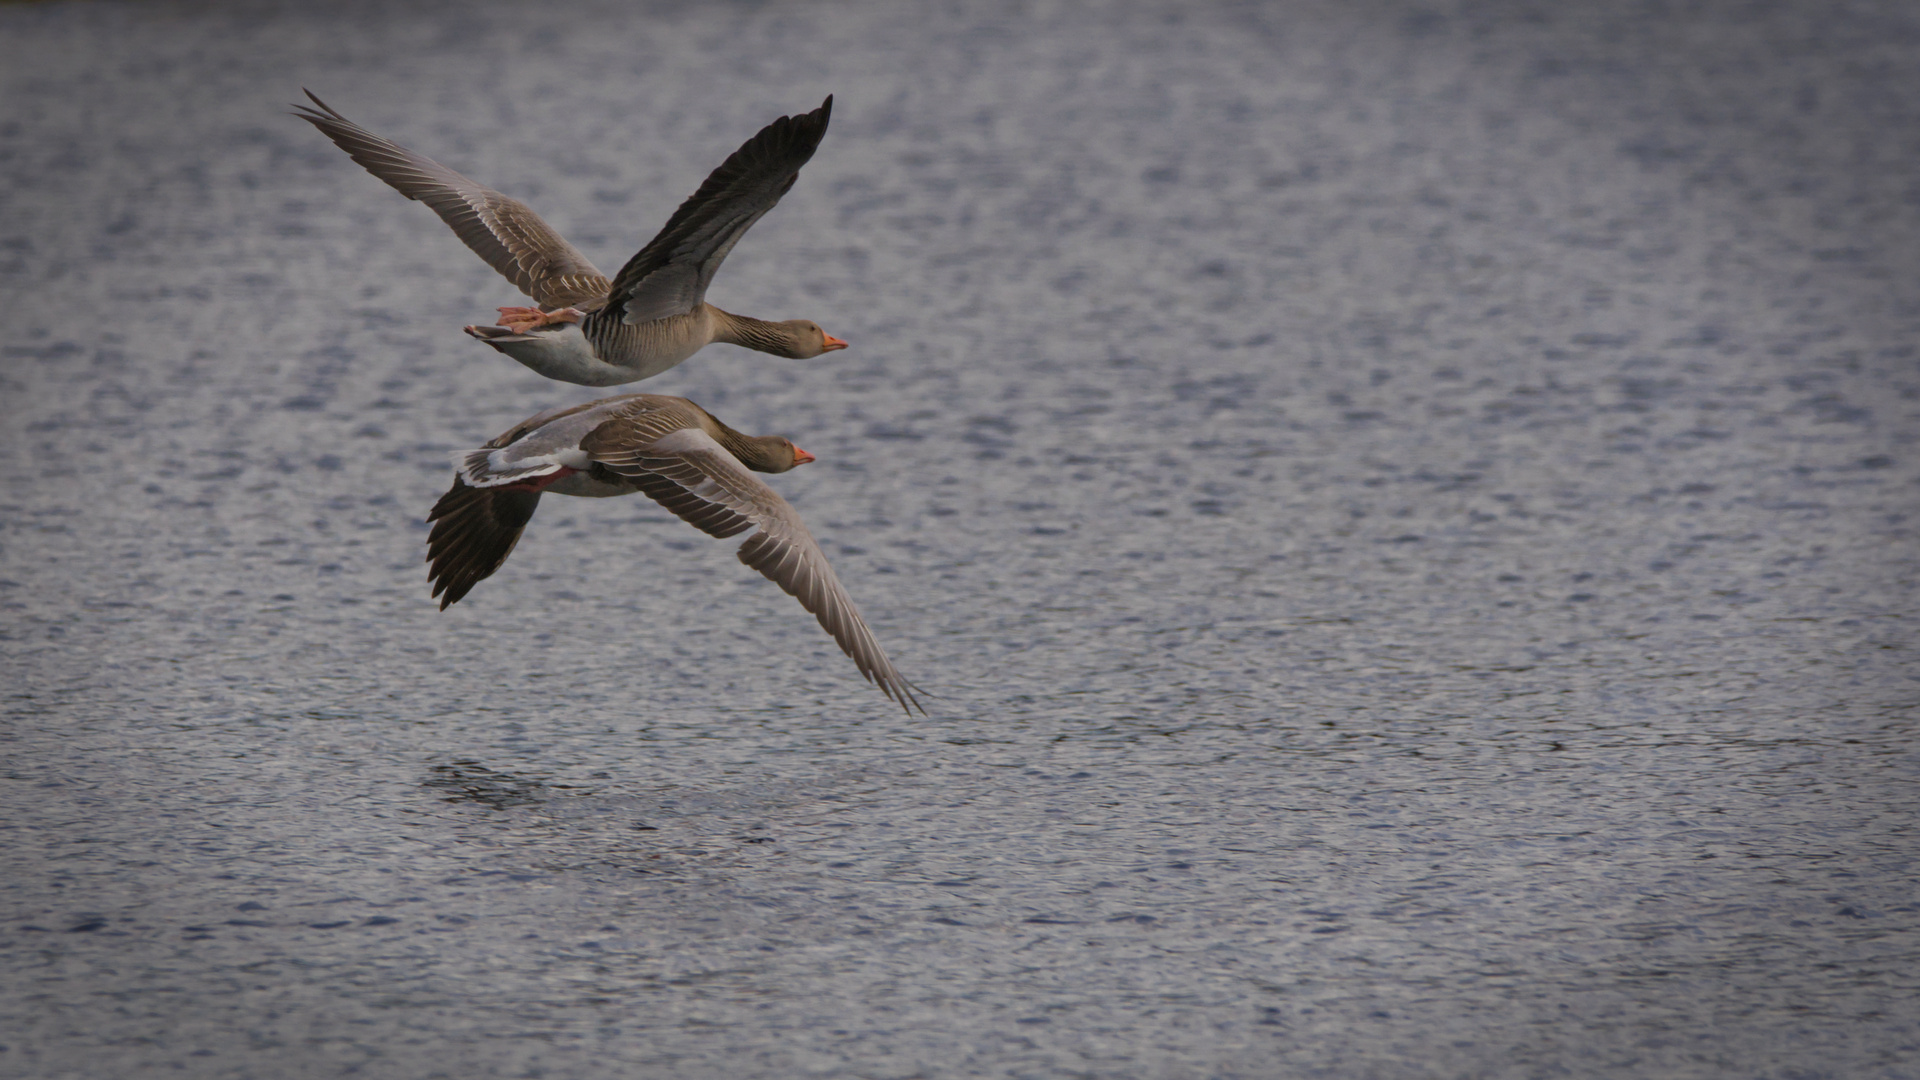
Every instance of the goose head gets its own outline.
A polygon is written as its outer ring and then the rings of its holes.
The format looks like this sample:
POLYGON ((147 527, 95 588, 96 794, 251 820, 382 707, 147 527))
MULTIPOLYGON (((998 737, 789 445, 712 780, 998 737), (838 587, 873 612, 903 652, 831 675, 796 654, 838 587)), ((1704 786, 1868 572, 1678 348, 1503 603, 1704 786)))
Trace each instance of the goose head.
POLYGON ((775 354, 794 359, 811 359, 827 352, 848 348, 847 342, 827 334, 818 324, 808 320, 795 319, 778 323, 780 342, 775 354))
POLYGON ((754 471, 769 473, 782 473, 803 464, 816 460, 813 455, 798 447, 788 438, 773 436, 764 436, 747 440, 747 444, 739 455, 741 462, 754 471))

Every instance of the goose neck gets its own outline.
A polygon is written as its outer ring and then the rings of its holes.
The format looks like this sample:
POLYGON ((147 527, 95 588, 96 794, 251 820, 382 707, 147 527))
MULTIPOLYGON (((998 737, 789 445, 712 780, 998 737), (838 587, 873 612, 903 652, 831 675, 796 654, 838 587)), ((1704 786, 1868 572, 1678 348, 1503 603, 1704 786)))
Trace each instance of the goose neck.
POLYGON ((790 328, 782 324, 730 313, 709 304, 713 325, 713 341, 737 345, 775 355, 793 357, 797 344, 790 328))

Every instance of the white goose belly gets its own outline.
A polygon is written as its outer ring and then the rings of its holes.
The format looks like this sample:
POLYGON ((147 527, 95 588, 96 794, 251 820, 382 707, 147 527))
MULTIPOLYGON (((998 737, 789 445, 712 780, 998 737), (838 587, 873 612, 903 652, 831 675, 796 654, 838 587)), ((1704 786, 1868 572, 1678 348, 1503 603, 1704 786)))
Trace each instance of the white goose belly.
POLYGON ((632 369, 615 366, 599 358, 578 324, 567 323, 556 326, 539 328, 523 334, 483 341, 539 374, 560 381, 589 386, 608 386, 634 381, 645 376, 632 369))
POLYGON ((555 380, 590 386, 609 386, 640 380, 662 373, 694 355, 712 339, 711 315, 703 306, 690 313, 637 324, 617 323, 603 332, 604 340, 600 343, 616 363, 604 358, 578 322, 537 328, 522 334, 482 340, 538 373, 555 380))

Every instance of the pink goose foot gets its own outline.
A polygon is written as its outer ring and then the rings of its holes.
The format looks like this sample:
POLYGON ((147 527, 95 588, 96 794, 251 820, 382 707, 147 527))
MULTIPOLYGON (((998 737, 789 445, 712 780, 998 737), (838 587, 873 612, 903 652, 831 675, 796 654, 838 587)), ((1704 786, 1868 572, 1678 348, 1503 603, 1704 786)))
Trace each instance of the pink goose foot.
POLYGON ((571 306, 547 313, 536 307, 502 307, 497 309, 500 317, 500 325, 516 334, 523 334, 541 326, 581 322, 585 313, 571 306))

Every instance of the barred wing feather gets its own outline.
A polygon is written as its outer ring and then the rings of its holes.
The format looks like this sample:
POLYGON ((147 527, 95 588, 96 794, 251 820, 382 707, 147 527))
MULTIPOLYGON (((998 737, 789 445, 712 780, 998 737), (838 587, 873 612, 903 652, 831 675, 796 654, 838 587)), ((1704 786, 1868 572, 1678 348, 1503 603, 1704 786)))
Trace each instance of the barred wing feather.
POLYGON ((898 673, 834 573, 826 557, 794 509, 702 430, 684 429, 661 441, 675 446, 663 456, 658 445, 594 452, 595 462, 630 482, 684 520, 717 537, 728 537, 757 526, 738 551, 739 559, 771 580, 802 604, 850 657, 865 677, 908 710, 923 710, 913 692, 914 688, 898 673))
POLYGON ((313 124, 362 167, 406 196, 430 206, 469 248, 543 307, 597 307, 608 297, 609 281, 591 262, 520 201, 479 184, 433 160, 379 136, 346 119, 309 91, 308 96, 317 108, 295 105, 297 115, 313 124))

